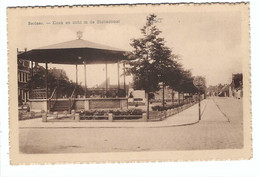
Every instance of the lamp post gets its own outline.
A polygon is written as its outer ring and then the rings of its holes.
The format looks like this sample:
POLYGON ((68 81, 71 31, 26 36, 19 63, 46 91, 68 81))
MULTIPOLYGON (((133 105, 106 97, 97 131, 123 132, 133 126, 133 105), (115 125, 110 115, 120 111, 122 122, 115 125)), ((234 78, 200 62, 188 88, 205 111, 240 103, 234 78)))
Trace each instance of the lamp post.
POLYGON ((84 76, 85 90, 85 97, 87 97, 87 85, 86 72, 86 61, 84 61, 84 76))
POLYGON ((205 86, 205 78, 201 77, 202 76, 198 76, 194 78, 193 83, 195 87, 199 90, 198 95, 199 99, 198 97, 198 102, 199 116, 199 122, 201 119, 201 105, 200 100, 201 102, 200 98, 201 100, 200 96, 200 92, 205 86))

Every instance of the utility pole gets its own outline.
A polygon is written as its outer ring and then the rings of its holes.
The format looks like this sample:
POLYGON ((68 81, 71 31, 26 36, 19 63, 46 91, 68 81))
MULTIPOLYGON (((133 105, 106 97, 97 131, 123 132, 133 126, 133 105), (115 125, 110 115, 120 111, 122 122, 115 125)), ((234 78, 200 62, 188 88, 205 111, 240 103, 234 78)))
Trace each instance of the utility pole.
POLYGON ((198 100, 199 114, 199 122, 201 119, 201 110, 200 97, 200 91, 198 94, 199 97, 198 100))
POLYGON ((198 95, 199 98, 198 99, 199 115, 199 122, 201 119, 201 105, 200 103, 201 99, 200 90, 202 90, 202 89, 205 85, 205 79, 203 77, 199 76, 198 76, 194 78, 193 83, 195 87, 199 90, 198 95))

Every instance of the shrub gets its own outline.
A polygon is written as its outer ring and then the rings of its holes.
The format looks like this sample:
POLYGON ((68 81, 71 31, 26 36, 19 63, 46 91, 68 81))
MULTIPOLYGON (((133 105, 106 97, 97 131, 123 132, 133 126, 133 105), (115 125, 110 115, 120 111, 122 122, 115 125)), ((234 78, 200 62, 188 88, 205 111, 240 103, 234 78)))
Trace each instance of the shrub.
POLYGON ((130 111, 129 109, 129 114, 132 115, 142 115, 143 111, 140 109, 131 109, 130 111))
POLYGON ((114 115, 142 115, 143 111, 140 109, 134 109, 122 110, 116 109, 112 109, 110 110, 93 110, 81 111, 80 114, 81 117, 88 116, 98 116, 107 115, 108 113, 112 113, 114 115))
POLYGON ((153 111, 162 111, 170 109, 172 109, 185 105, 182 103, 178 105, 165 105, 163 109, 163 106, 160 105, 154 106, 152 108, 153 111))

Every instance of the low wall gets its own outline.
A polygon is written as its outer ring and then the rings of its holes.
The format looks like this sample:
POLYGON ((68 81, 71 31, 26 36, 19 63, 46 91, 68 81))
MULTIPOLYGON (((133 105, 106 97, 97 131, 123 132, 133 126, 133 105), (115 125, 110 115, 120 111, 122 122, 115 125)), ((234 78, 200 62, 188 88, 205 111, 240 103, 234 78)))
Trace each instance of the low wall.
POLYGON ((75 103, 75 109, 78 110, 83 110, 86 108, 84 106, 85 100, 76 100, 75 103))
POLYGON ((128 108, 128 99, 123 99, 119 102, 121 103, 121 108, 128 108))
POLYGON ((97 99, 93 100, 89 100, 89 108, 91 109, 95 109, 110 108, 120 108, 120 100, 116 100, 112 99, 114 100, 106 99, 100 99, 96 100, 97 99))
MULTIPOLYGON (((120 109, 127 108, 128 106, 128 99, 126 98, 79 98, 75 99, 75 110, 81 110, 100 109, 120 109)), ((47 112, 47 100, 45 99, 32 99, 30 100, 29 101, 31 110, 43 110, 47 112)))
POLYGON ((96 116, 94 115, 90 116, 90 115, 87 117, 93 117, 89 120, 85 119, 81 119, 80 114, 74 112, 71 114, 67 114, 63 116, 61 116, 57 113, 51 115, 52 117, 51 119, 47 119, 50 114, 44 113, 41 114, 42 120, 42 122, 86 122, 97 121, 101 122, 106 121, 111 122, 115 121, 132 122, 146 122, 147 120, 147 114, 145 113, 140 114, 142 115, 114 115, 111 113, 110 113, 107 115, 102 115, 96 116), (127 118, 131 118, 135 117, 137 119, 116 119, 119 117, 127 118), (101 118, 103 119, 100 119, 101 118))
POLYGON ((128 104, 128 102, 127 98, 87 98, 83 99, 76 99, 75 102, 75 109, 78 110, 82 110, 99 109, 120 109, 127 108, 128 104))
POLYGON ((29 99, 30 109, 33 110, 45 110, 43 111, 47 112, 47 100, 45 99, 31 99, 30 101, 29 99))

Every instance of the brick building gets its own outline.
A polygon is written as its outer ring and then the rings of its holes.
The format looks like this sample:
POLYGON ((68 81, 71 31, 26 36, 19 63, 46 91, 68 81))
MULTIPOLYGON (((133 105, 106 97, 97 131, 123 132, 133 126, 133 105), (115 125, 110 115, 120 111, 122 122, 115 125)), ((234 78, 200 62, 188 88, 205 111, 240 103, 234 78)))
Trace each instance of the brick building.
MULTIPOLYGON (((27 84, 30 78, 30 71, 31 73, 30 66, 30 62, 29 60, 25 60, 21 58, 18 58, 17 63, 18 70, 17 71, 18 90, 18 104, 20 105, 27 101, 29 98, 29 90, 27 86, 27 84)), ((24 52, 22 51, 18 51, 17 49, 17 53, 19 54, 24 52)))

